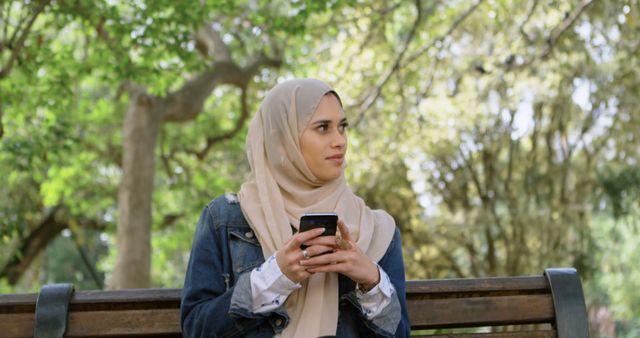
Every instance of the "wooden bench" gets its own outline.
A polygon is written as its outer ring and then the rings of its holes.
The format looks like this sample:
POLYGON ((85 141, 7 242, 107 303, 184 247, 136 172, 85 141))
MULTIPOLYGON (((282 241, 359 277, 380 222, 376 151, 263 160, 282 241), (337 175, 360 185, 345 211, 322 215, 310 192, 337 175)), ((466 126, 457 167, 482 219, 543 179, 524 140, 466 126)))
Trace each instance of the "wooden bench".
MULTIPOLYGON (((588 337, 588 326, 582 288, 579 277, 574 269, 547 269, 543 276, 531 276, 407 281, 406 289, 409 316, 414 332, 424 337, 440 337, 493 338, 556 337, 563 338, 588 337), (502 332, 468 333, 438 333, 434 330, 449 328, 475 328, 486 331, 507 331, 502 332)), ((40 310, 45 302, 62 302, 58 309, 66 313, 64 296, 47 294, 46 286, 39 294, 19 294, 0 295, 0 337, 34 337, 34 327, 48 321, 50 325, 59 325, 63 333, 66 329, 65 337, 127 337, 142 336, 165 337, 181 337, 179 309, 181 289, 147 289, 112 291, 84 291, 72 293, 68 299, 68 323, 64 323, 66 318, 52 318, 40 310)))

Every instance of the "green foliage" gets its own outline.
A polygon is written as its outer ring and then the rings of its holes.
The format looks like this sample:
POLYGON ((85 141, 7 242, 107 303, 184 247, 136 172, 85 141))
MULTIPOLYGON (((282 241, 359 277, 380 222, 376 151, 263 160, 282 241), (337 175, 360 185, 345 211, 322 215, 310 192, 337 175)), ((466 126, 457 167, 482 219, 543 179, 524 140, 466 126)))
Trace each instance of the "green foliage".
POLYGON ((628 215, 639 208, 640 194, 640 172, 634 167, 627 167, 616 171, 609 167, 599 178, 605 194, 610 199, 613 212, 615 217, 620 217, 628 215))
POLYGON ((607 214, 601 214, 594 219, 592 230, 599 241, 597 242, 598 250, 595 259, 598 263, 599 269, 593 279, 588 281, 586 285, 586 290, 587 301, 592 309, 599 309, 612 313, 618 324, 618 335, 624 337, 632 337, 637 335, 640 330, 640 322, 637 315, 640 311, 640 298, 638 294, 640 272, 636 267, 636 263, 640 258, 640 250, 637 244, 640 240, 640 235, 637 222, 640 210, 636 207, 630 214, 613 219, 607 214))
MULTIPOLYGON (((43 254, 42 267, 42 272, 38 279, 39 283, 38 287, 45 284, 73 282, 76 289, 83 290, 104 289, 104 272, 95 269, 96 262, 107 253, 108 249, 104 240, 104 235, 101 236, 100 232, 90 229, 75 229, 73 232, 68 230, 65 231, 50 244, 43 254)), ((32 291, 38 291, 37 288, 32 291)))
MULTIPOLYGON (((4 132, 0 155, 0 184, 3 188, 0 193, 1 237, 0 263, 4 264, 21 254, 16 250, 26 237, 43 222, 46 211, 61 207, 68 222, 76 219, 105 225, 103 236, 113 243, 117 190, 121 174, 122 117, 128 103, 121 86, 126 83, 143 84, 150 93, 161 97, 180 86, 193 74, 212 66, 197 52, 193 34, 205 22, 215 22, 233 56, 242 65, 258 53, 279 54, 274 46, 289 38, 303 35, 309 16, 341 7, 340 3, 296 3, 282 7, 272 3, 255 3, 230 1, 192 2, 153 1, 147 2, 74 1, 48 4, 36 19, 18 60, 19 64, 0 82, 4 132)), ((243 136, 230 139, 213 147, 204 158, 197 158, 194 153, 202 150, 207 137, 213 137, 232 130, 240 114, 240 91, 221 86, 206 104, 205 111, 195 122, 163 127, 159 144, 153 214, 154 243, 158 252, 168 253, 155 255, 153 271, 157 285, 180 286, 195 221, 202 207, 212 198, 226 191, 237 190, 248 169, 244 159, 243 136), (175 265, 175 271, 164 267, 175 265)), ((8 26, 1 37, 3 43, 9 41, 22 18, 34 12, 35 6, 16 2, 2 6, 1 17, 17 26, 8 26)), ((113 249, 100 265, 108 275, 113 265, 113 249)), ((256 110, 257 98, 249 95, 250 110, 256 110)), ((274 75, 262 73, 263 80, 273 84, 274 75)), ((2 50, 2 60, 8 60, 10 54, 2 50)), ((35 268, 44 264, 49 264, 36 261, 35 268)))
MULTIPOLYGON (((497 1, 467 2, 399 1, 83 1, 51 2, 37 18, 12 70, 0 82, 0 116, 4 132, 0 144, 0 265, 20 255, 16 249, 53 208, 61 207, 66 221, 81 223, 90 220, 102 227, 84 234, 91 263, 108 279, 113 268, 117 190, 121 175, 123 117, 129 102, 122 85, 135 83, 162 98, 205 69, 220 67, 212 55, 203 56, 193 38, 204 22, 213 22, 234 58, 244 66, 256 55, 282 55, 285 64, 278 71, 263 69, 249 84, 248 105, 253 112, 268 89, 282 78, 309 76, 327 79, 340 93, 351 123, 348 180, 371 206, 388 209, 402 229, 408 277, 417 278, 539 273, 547 266, 572 265, 581 271, 591 305, 609 308, 629 336, 638 330, 632 314, 640 312, 635 294, 637 267, 638 176, 640 121, 640 59, 637 54, 640 17, 638 0, 581 2, 497 1)), ((245 124, 236 136, 214 145, 203 157, 194 155, 206 147, 206 140, 232 130, 241 113, 240 90, 224 85, 217 86, 195 121, 161 126, 156 152, 155 190, 153 196, 153 286, 180 287, 197 218, 205 203, 226 191, 237 191, 248 171, 244 150, 245 124)), ((71 236, 56 239, 17 287, 0 278, 0 291, 23 290, 68 276, 83 288, 94 288, 86 270, 69 271, 59 265, 62 256, 79 255, 71 236)), ((0 18, 9 24, 0 28, 0 43, 5 43, 18 28, 17 22, 33 10, 33 4, 16 1, 1 5, 0 18)), ((3 66, 10 57, 10 49, 3 45, 0 60, 3 66)))

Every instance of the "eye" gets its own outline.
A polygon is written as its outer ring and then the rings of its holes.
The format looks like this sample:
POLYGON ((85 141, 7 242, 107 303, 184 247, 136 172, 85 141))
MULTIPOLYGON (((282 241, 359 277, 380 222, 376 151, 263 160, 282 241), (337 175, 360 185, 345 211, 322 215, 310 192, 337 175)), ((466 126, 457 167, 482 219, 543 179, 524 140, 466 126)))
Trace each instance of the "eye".
POLYGON ((317 130, 321 132, 326 132, 328 130, 329 126, 327 123, 322 123, 324 124, 320 124, 317 126, 317 130))
POLYGON ((340 133, 344 133, 349 126, 350 125, 346 122, 345 122, 341 124, 340 123, 339 129, 340 133))

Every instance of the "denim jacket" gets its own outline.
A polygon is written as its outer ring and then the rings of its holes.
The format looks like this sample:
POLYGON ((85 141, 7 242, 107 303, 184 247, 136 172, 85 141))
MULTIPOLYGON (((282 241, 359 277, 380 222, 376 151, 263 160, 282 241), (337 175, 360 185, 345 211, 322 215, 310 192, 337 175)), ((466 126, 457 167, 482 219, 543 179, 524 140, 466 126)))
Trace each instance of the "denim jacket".
MULTIPOLYGON (((250 271, 264 262, 261 246, 246 220, 234 195, 220 196, 205 207, 199 219, 193 243, 182 295, 181 316, 182 330, 184 337, 271 337, 282 332, 289 322, 289 316, 283 305, 270 313, 252 313, 251 308, 252 299, 250 283, 250 271)), ((385 254, 378 264, 389 276, 396 291, 390 304, 383 309, 382 313, 370 320, 363 314, 356 296, 355 283, 345 275, 339 275, 339 316, 336 336, 341 337, 408 337, 410 330, 406 306, 404 269, 399 231, 396 229, 393 239, 385 254)))

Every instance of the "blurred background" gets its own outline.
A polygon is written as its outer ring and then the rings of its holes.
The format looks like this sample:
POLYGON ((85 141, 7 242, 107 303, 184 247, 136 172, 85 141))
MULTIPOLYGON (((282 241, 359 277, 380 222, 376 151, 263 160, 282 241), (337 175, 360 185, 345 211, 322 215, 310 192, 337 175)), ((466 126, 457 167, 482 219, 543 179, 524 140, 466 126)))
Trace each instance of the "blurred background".
POLYGON ((637 0, 567 1, 544 0, 286 1, 241 0, 191 1, 45 0, 17 1, 1 0, 0 5, 0 293, 35 292, 45 283, 73 282, 79 290, 139 287, 181 288, 197 219, 203 207, 217 195, 237 190, 249 172, 244 150, 247 125, 268 89, 280 81, 296 77, 319 77, 332 85, 340 92, 350 124, 347 176, 351 186, 372 206, 387 209, 395 218, 403 236, 406 271, 408 279, 542 274, 544 267, 574 266, 582 277, 593 337, 640 337, 640 170, 640 5, 637 0))

